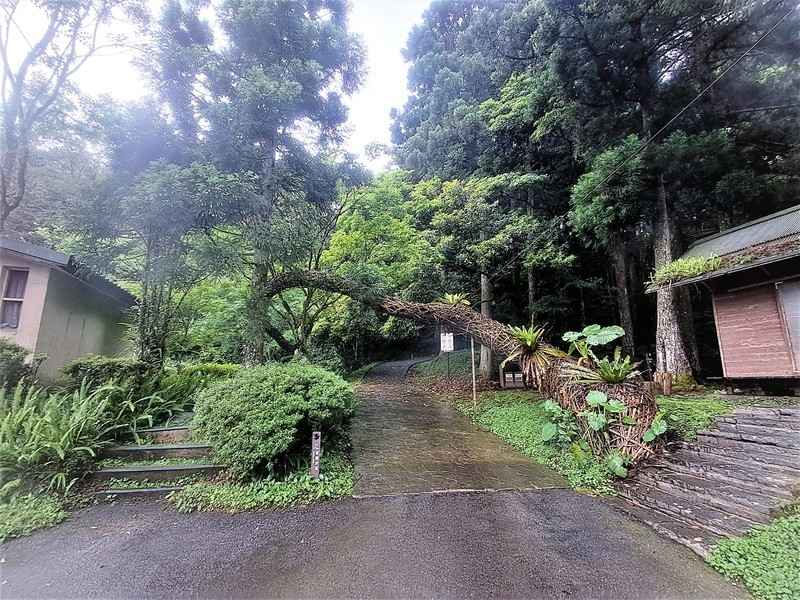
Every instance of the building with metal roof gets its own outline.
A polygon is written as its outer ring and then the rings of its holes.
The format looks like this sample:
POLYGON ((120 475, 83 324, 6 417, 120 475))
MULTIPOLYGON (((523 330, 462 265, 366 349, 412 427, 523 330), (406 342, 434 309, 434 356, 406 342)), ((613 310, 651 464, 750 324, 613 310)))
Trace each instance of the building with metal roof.
POLYGON ((10 340, 33 353, 46 356, 39 369, 39 376, 45 380, 56 380, 60 370, 67 362, 88 354, 118 354, 121 350, 128 310, 136 302, 135 297, 112 282, 83 268, 75 258, 47 248, 16 239, 0 237, 0 337, 10 340))

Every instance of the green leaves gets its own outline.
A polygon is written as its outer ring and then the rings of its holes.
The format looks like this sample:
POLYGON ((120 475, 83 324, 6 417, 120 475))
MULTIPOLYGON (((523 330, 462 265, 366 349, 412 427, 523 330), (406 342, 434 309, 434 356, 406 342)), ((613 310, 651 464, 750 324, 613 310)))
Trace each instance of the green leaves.
POLYGON ((617 451, 615 449, 607 454, 604 460, 605 467, 614 475, 620 478, 627 477, 628 471, 625 458, 617 451))
POLYGON ((584 417, 585 416, 590 427, 594 431, 602 431, 607 426, 608 422, 605 416, 602 412, 595 412, 589 411, 581 413, 584 417))
POLYGON ((642 438, 645 443, 649 443, 653 441, 658 437, 666 433, 668 426, 663 413, 659 412, 654 419, 649 429, 644 433, 642 438))
POLYGON ((544 442, 548 442, 554 439, 558 435, 559 431, 558 425, 554 422, 550 422, 544 424, 541 429, 541 440, 544 442))
POLYGON ((601 407, 606 405, 608 400, 607 396, 604 392, 596 390, 592 390, 587 394, 586 399, 588 404, 593 407, 601 407))

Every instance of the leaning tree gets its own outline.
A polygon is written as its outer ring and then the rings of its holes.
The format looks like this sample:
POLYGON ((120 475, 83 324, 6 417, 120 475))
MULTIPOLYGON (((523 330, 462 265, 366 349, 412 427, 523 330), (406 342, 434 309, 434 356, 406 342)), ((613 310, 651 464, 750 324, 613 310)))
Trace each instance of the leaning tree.
POLYGON ((324 271, 295 271, 281 273, 265 281, 251 301, 260 305, 267 303, 278 294, 292 288, 313 288, 346 295, 384 314, 416 321, 446 324, 451 331, 472 336, 481 344, 488 346, 499 355, 517 357, 529 381, 536 382, 539 391, 576 415, 585 438, 598 456, 605 456, 615 450, 633 463, 653 452, 652 443, 643 440, 658 414, 655 398, 645 382, 637 380, 614 384, 579 382, 574 376, 579 361, 550 345, 543 343, 527 346, 519 342, 510 326, 488 318, 466 305, 437 302, 424 303, 409 301, 383 293, 378 289, 324 271), (610 400, 620 402, 625 406, 602 430, 593 428, 589 418, 594 412, 587 399, 591 391, 602 391, 610 400))

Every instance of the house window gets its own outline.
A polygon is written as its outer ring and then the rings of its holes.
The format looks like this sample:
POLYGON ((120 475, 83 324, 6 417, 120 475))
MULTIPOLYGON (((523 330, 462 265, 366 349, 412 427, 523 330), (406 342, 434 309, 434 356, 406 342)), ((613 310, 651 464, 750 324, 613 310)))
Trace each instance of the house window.
POLYGON ((3 292, 2 301, 0 308, 0 327, 18 328, 24 295, 28 277, 28 270, 8 269, 6 275, 6 280, 3 292))

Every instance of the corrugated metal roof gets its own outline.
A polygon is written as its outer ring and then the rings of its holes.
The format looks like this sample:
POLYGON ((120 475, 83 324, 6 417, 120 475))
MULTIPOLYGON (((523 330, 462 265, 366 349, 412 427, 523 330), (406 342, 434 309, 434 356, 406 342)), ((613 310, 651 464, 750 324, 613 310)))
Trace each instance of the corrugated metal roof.
POLYGON ((793 235, 800 234, 800 205, 798 205, 701 239, 695 242, 683 256, 688 257, 717 255, 721 256, 740 251, 755 245, 776 240, 793 235))
POLYGON ((102 293, 113 298, 125 306, 132 306, 136 301, 135 296, 102 276, 81 269, 81 265, 74 258, 62 253, 18 239, 6 237, 0 237, 0 249, 10 251, 52 264, 80 280, 102 293))
POLYGON ((21 240, 4 237, 0 237, 0 248, 10 250, 28 256, 56 264, 63 267, 69 264, 69 256, 51 249, 36 245, 21 240))

